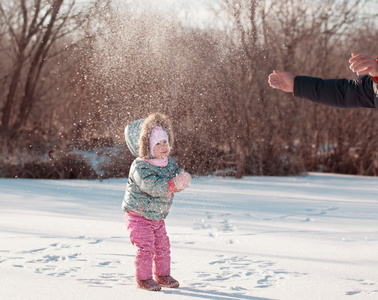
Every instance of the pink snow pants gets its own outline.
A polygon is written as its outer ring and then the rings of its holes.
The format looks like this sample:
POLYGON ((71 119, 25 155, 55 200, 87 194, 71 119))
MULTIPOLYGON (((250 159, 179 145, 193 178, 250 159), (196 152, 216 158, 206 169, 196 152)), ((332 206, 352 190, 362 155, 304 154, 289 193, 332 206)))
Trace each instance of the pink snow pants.
POLYGON ((137 246, 136 256, 134 261, 136 270, 135 275, 137 280, 145 280, 152 279, 152 275, 154 274, 158 276, 165 276, 170 275, 170 263, 171 259, 170 254, 170 243, 167 234, 164 220, 155 221, 147 219, 138 214, 130 212, 126 212, 126 225, 130 235, 130 239, 133 245, 137 246))

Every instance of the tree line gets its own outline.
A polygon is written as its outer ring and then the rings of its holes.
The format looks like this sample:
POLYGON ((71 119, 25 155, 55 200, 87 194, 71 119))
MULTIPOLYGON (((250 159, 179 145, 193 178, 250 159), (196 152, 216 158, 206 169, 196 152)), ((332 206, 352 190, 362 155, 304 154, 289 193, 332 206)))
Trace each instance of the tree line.
POLYGON ((283 1, 221 0, 210 3, 204 1, 202 8, 206 15, 206 20, 195 19, 192 14, 178 14, 176 10, 162 11, 150 1, 143 4, 116 4, 111 1, 76 3, 72 0, 57 0, 48 2, 37 0, 19 0, 11 2, 0 0, 0 127, 2 176, 66 178, 126 177, 132 158, 123 141, 123 129, 127 123, 158 111, 171 117, 175 129, 176 139, 173 155, 185 169, 195 174, 244 175, 294 175, 312 171, 318 171, 377 176, 378 172, 378 126, 376 110, 349 110, 323 107, 269 88, 267 79, 273 69, 284 69, 294 74, 333 78, 338 77, 355 78, 348 68, 347 60, 352 51, 376 55, 377 15, 365 9, 372 4, 370 0, 312 1, 287 0, 283 1), (80 153, 85 150, 106 157, 101 167, 101 176, 86 164, 80 153))

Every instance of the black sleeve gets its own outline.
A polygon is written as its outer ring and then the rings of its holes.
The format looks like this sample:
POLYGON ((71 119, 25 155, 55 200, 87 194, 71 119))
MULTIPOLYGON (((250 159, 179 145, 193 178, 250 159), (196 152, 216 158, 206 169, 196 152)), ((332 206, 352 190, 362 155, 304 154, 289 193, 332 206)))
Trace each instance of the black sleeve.
POLYGON ((365 76, 361 76, 354 80, 340 79, 323 79, 314 77, 302 76, 296 76, 294 83, 294 96, 307 99, 316 103, 345 108, 348 107, 364 107, 373 108, 375 107, 374 100, 375 96, 373 88, 373 79, 367 75, 365 76))

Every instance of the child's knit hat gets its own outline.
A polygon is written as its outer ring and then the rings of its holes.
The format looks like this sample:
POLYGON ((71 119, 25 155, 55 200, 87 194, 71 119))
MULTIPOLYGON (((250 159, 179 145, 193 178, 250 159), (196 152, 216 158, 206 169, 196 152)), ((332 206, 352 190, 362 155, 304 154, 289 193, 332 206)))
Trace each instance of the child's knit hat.
MULTIPOLYGON (((132 122, 127 125, 125 129, 125 137, 126 143, 132 154, 138 157, 143 158, 151 158, 151 152, 150 137, 154 128, 159 127, 166 132, 167 136, 162 138, 155 143, 157 143, 162 139, 166 139, 169 144, 170 150, 174 142, 174 137, 171 122, 168 117, 159 113, 155 113, 150 115, 145 119, 140 119, 132 122)), ((155 146, 156 144, 152 145, 155 146)))
POLYGON ((160 126, 155 126, 157 127, 154 127, 151 133, 149 141, 149 145, 150 153, 153 155, 151 156, 155 156, 153 150, 153 149, 157 143, 158 143, 162 140, 166 140, 168 147, 170 150, 169 139, 167 132, 160 126))

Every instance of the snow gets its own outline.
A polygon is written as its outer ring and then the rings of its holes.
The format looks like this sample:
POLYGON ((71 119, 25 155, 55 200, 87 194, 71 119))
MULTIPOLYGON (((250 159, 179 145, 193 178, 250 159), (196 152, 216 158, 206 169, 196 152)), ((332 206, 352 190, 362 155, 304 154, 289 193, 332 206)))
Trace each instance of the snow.
POLYGON ((99 180, 48 180, 0 179, 0 299, 147 299, 253 299, 378 299, 378 178, 311 173, 307 176, 291 177, 246 177, 242 179, 211 177, 194 178, 189 189, 177 194, 166 223, 171 242, 172 260, 172 275, 180 281, 180 289, 163 289, 159 293, 136 289, 133 263, 135 251, 128 238, 121 206, 126 179, 99 180))

